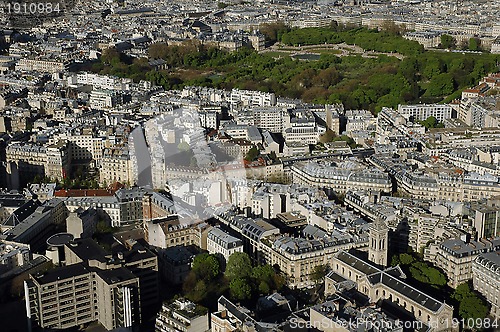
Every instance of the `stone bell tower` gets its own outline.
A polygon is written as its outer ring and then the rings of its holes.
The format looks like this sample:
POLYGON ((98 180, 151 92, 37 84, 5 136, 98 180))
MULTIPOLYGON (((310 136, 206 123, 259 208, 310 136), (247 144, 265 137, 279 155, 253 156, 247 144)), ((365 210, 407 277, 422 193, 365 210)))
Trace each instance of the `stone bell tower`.
POLYGON ((384 267, 387 266, 388 256, 388 236, 389 230, 387 225, 382 219, 378 219, 370 225, 369 232, 369 247, 368 256, 369 260, 376 264, 380 265, 384 267))

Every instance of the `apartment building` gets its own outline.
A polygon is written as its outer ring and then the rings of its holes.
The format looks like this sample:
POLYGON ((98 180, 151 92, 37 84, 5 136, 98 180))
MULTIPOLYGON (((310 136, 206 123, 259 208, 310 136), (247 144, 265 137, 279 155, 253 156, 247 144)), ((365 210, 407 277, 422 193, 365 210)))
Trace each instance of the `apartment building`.
POLYGON ((120 208, 117 198, 114 196, 86 196, 82 197, 68 197, 63 199, 65 205, 70 212, 74 212, 80 208, 85 209, 93 208, 97 210, 98 216, 109 223, 113 227, 118 227, 121 225, 122 217, 121 219, 120 208))
POLYGON ((30 181, 36 176, 44 176, 60 180, 64 179, 69 173, 71 162, 71 153, 70 148, 66 142, 60 142, 57 144, 45 146, 28 143, 21 143, 15 142, 8 145, 6 149, 6 161, 9 165, 10 173, 10 183, 20 185, 30 181))
POLYGON ((285 124, 290 122, 288 112, 279 107, 253 107, 252 110, 254 121, 253 123, 256 127, 267 130, 273 133, 281 133, 285 128, 285 124))
POLYGON ((280 236, 265 238, 259 241, 258 249, 259 259, 262 263, 279 266, 281 271, 286 275, 287 283, 288 287, 294 287, 301 288, 313 285, 313 282, 310 277, 315 267, 319 265, 330 265, 333 256, 340 250, 348 250, 352 248, 366 248, 368 244, 368 236, 344 236, 336 235, 319 242, 319 237, 314 240, 309 240, 302 238, 293 238, 286 236, 280 236))
POLYGON ((491 97, 482 97, 478 98, 474 98, 462 100, 459 110, 459 118, 466 123, 466 124, 475 128, 484 128, 493 127, 492 122, 491 114, 494 114, 496 111, 496 99, 491 97))
MULTIPOLYGON (((490 86, 486 83, 481 83, 475 87, 463 90, 461 98, 463 100, 470 98, 475 98, 484 97, 487 91, 490 90, 490 86)), ((459 113, 459 118, 461 118, 460 111, 459 113)))
POLYGON ((81 130, 68 133, 64 133, 52 136, 52 140, 56 143, 62 140, 67 141, 71 148, 71 160, 92 162, 97 166, 100 166, 104 148, 114 145, 115 140, 109 137, 102 137, 88 130, 81 130))
POLYGON ((199 120, 200 118, 200 123, 202 127, 207 128, 218 129, 219 127, 219 113, 221 112, 214 111, 204 110, 198 112, 199 120))
POLYGON ((54 179, 61 180, 69 176, 71 161, 71 147, 65 142, 60 142, 57 144, 47 146, 46 151, 45 176, 49 178, 54 179))
POLYGON ((30 246, 26 244, 12 241, 0 240, 0 274, 4 273, 10 270, 28 263, 28 262, 32 260, 32 254, 30 250, 30 246))
POLYGON ((487 198, 500 195, 499 178, 487 173, 483 175, 476 173, 459 174, 439 173, 437 174, 427 173, 422 170, 410 172, 406 170, 402 170, 390 169, 389 172, 393 173, 396 180, 398 189, 417 199, 442 199, 454 201, 476 201, 487 198))
POLYGON ((22 180, 28 180, 37 175, 44 176, 44 167, 46 163, 46 148, 40 145, 16 143, 9 144, 6 148, 6 162, 11 164, 9 168, 17 170, 16 174, 12 170, 12 177, 15 174, 19 177, 17 172, 22 173, 22 179, 11 180, 12 182, 22 180))
POLYGON ((185 279, 191 271, 191 265, 195 256, 196 256, 199 250, 191 250, 195 248, 181 245, 162 249, 155 249, 158 256, 160 275, 166 281, 174 285, 182 285, 185 279))
POLYGON ((339 193, 344 193, 351 189, 360 189, 373 190, 387 193, 392 191, 392 185, 388 174, 374 168, 351 169, 326 165, 322 165, 316 162, 310 162, 306 163, 296 163, 290 167, 290 171, 293 183, 313 186, 321 188, 330 188, 339 193))
POLYGON ((43 202, 51 199, 54 198, 56 183, 43 183, 41 184, 32 184, 28 187, 30 188, 25 189, 24 193, 26 196, 26 198, 31 199, 35 198, 43 202))
POLYGON ((307 144, 316 144, 321 133, 318 128, 314 119, 315 118, 294 118, 290 119, 290 127, 284 129, 283 134, 286 143, 289 144, 293 142, 301 142, 307 144))
POLYGON ((475 149, 455 149, 450 152, 448 157, 450 162, 456 166, 461 168, 470 173, 477 173, 481 175, 490 174, 496 176, 500 176, 500 168, 496 165, 492 163, 485 162, 478 160, 479 156, 475 149))
POLYGON ((149 244, 158 248, 168 248, 181 245, 187 246, 191 245, 195 245, 206 250, 207 246, 207 234, 211 226, 203 222, 192 220, 192 223, 181 223, 175 215, 166 217, 153 219, 144 219, 145 235, 145 239, 149 244))
POLYGON ((67 217, 68 211, 62 201, 58 199, 53 199, 45 202, 42 206, 33 201, 29 202, 30 205, 24 205, 19 213, 14 213, 11 217, 13 222, 13 226, 5 231, 2 235, 6 240, 24 243, 35 249, 43 245, 50 233, 54 224, 62 224, 67 217))
POLYGON ((500 179, 499 177, 488 174, 481 175, 476 173, 470 173, 465 175, 464 175, 462 187, 463 193, 462 197, 463 201, 476 201, 500 195, 500 179))
POLYGON ((376 118, 367 110, 346 110, 343 118, 345 118, 345 129, 346 133, 350 133, 358 131, 364 131, 369 129, 367 128, 374 128, 376 124, 376 118))
POLYGON ((125 90, 128 84, 132 83, 131 79, 115 77, 115 76, 102 75, 86 72, 80 72, 75 75, 68 76, 67 78, 69 85, 91 85, 93 89, 112 90, 125 90))
POLYGON ((256 188, 255 187, 252 197, 251 210, 253 215, 266 219, 266 220, 276 218, 277 214, 289 211, 291 202, 290 187, 291 186, 278 184, 269 184, 256 188))
MULTIPOLYGON (((80 209, 95 209, 99 218, 109 222, 111 226, 116 227, 137 222, 142 222, 144 210, 143 207, 143 197, 151 191, 140 187, 133 187, 128 189, 121 188, 114 193, 102 190, 98 192, 94 193, 90 191, 83 191, 79 194, 84 196, 73 196, 61 198, 64 202, 70 212, 74 212, 80 209)), ((162 196, 161 194, 155 193, 155 195, 162 196)))
POLYGON ((217 145, 225 154, 237 160, 242 160, 247 154, 255 145, 251 142, 247 140, 243 139, 232 139, 226 142, 222 142, 217 145))
MULTIPOLYGON (((333 327, 336 332, 349 332, 355 329, 363 331, 372 331, 374 326, 381 326, 385 332, 403 332, 404 322, 398 320, 391 317, 381 310, 372 304, 361 307, 352 302, 353 298, 345 298, 341 296, 335 295, 332 299, 309 308, 308 315, 304 317, 306 322, 308 321, 316 329, 323 332, 331 332, 333 327), (359 318, 359 322, 352 328, 348 328, 346 317, 354 317, 359 318)), ((358 293, 358 295, 364 296, 358 293)))
POLYGON ((246 329, 257 330, 264 329, 255 318, 249 315, 248 310, 232 303, 232 302, 223 296, 218 299, 218 311, 210 314, 211 324, 211 332, 231 332, 246 329))
POLYGON ((379 202, 380 197, 378 193, 362 190, 349 190, 345 195, 344 200, 344 204, 349 207, 358 212, 369 220, 374 221, 378 219, 389 221, 393 221, 397 219, 397 215, 399 211, 389 205, 386 205, 379 202))
POLYGON ((29 72, 36 71, 34 72, 53 73, 62 72, 67 70, 69 66, 68 62, 60 60, 52 60, 21 58, 15 65, 16 70, 29 72))
POLYGON ((408 239, 408 246, 416 252, 421 252, 422 249, 428 245, 431 241, 436 239, 443 231, 446 221, 438 216, 433 216, 423 212, 421 211, 416 213, 408 216, 408 222, 407 222, 409 230, 408 239))
POLYGON ((303 288, 313 284, 309 277, 317 265, 330 264, 332 256, 341 249, 348 250, 352 248, 357 248, 365 251, 369 242, 368 233, 360 234, 337 233, 329 234, 314 226, 309 225, 304 228, 301 237, 294 237, 279 234, 279 229, 262 220, 255 220, 235 215, 223 214, 215 217, 220 221, 242 235, 244 251, 248 253, 253 260, 262 264, 278 265, 287 278, 287 284, 291 287, 303 288))
POLYGON ((142 202, 143 210, 143 217, 144 221, 147 221, 164 217, 177 214, 173 201, 165 196, 159 193, 153 191, 144 194, 142 202))
POLYGON ((89 106, 93 109, 102 110, 113 108, 119 105, 124 103, 124 98, 123 94, 113 90, 93 90, 90 94, 89 102, 89 106))
POLYGON ((210 254, 215 254, 222 258, 225 263, 233 253, 238 252, 243 252, 243 244, 242 240, 231 235, 224 231, 219 227, 214 227, 207 233, 207 249, 210 254))
POLYGON ((103 270, 112 270, 123 267, 139 279, 139 285, 141 289, 141 295, 139 305, 143 308, 157 304, 159 300, 158 287, 158 261, 156 255, 141 244, 134 240, 128 240, 123 245, 115 243, 111 253, 106 252, 93 239, 76 239, 63 247, 66 261, 66 265, 70 265, 82 263, 87 265, 91 268, 97 268, 103 270))
POLYGON ((138 222, 142 222, 144 210, 143 206, 144 196, 151 190, 140 187, 133 187, 128 189, 123 188, 115 192, 114 196, 115 196, 117 201, 120 212, 120 224, 129 224, 138 222))
POLYGON ((491 53, 496 54, 500 54, 500 37, 497 37, 493 42, 491 48, 491 53))
POLYGON ((411 118, 415 121, 422 121, 432 116, 436 118, 439 122, 443 122, 444 120, 457 117, 456 111, 450 105, 436 104, 427 104, 407 105, 403 105, 399 104, 398 107, 397 112, 407 119, 411 118))
POLYGON ((420 44, 424 46, 424 48, 435 48, 439 46, 441 41, 441 32, 433 31, 417 31, 413 32, 409 32, 403 35, 404 38, 408 40, 416 41, 420 44))
POLYGON ((474 260, 472 265, 474 289, 480 292, 488 301, 491 305, 491 315, 496 318, 500 318, 500 252, 498 250, 494 252, 484 253, 480 255, 474 260))
POLYGON ((126 184, 132 184, 136 182, 133 176, 133 162, 127 146, 114 146, 116 147, 105 148, 103 154, 100 170, 100 183, 112 184, 113 183, 118 182, 126 184))
POLYGON ((268 154, 273 153, 273 152, 277 155, 279 155, 280 149, 280 145, 269 131, 265 130, 262 132, 262 136, 263 140, 262 145, 264 148, 264 152, 268 154))
POLYGON ((265 50, 265 42, 266 44, 265 36, 261 33, 257 32, 255 33, 247 36, 247 37, 252 47, 258 52, 263 50, 264 48, 265 50))
POLYGON ((451 287, 455 288, 459 285, 473 279, 473 268, 472 270, 473 261, 481 254, 499 250, 500 248, 500 238, 490 239, 492 240, 482 239, 479 241, 472 241, 465 239, 452 238, 444 241, 438 244, 433 244, 429 251, 433 253, 431 260, 434 264, 442 269, 448 277, 448 283, 451 287))
POLYGON ((76 238, 87 238, 91 237, 95 232, 97 228, 97 223, 99 218, 97 210, 91 207, 86 209, 79 208, 73 212, 71 212, 66 220, 66 228, 67 232, 71 234, 76 238))
POLYGON ((244 124, 226 123, 222 128, 224 132, 232 138, 235 139, 247 139, 248 135, 248 125, 244 124))
POLYGON ((246 90, 232 89, 230 96, 229 95, 229 100, 232 105, 239 104, 241 103, 244 106, 258 106, 262 107, 267 106, 276 106, 276 97, 274 93, 269 93, 258 91, 250 90, 246 90))

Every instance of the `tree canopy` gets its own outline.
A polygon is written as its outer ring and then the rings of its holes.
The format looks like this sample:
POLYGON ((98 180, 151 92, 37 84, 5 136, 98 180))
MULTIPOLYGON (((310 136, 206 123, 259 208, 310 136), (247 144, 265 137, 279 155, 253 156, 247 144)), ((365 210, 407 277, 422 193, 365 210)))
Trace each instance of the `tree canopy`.
POLYGON ((444 126, 444 124, 439 122, 438 121, 434 116, 431 116, 426 119, 427 120, 420 121, 420 124, 427 128, 427 129, 436 128, 443 128, 444 126))
POLYGON ((219 261, 215 255, 204 253, 196 256, 193 261, 191 270, 185 279, 183 285, 183 289, 185 296, 195 303, 203 303, 212 296, 221 296, 227 289, 227 285, 224 281, 223 275, 221 274, 219 261))
POLYGON ((314 267, 310 277, 312 281, 313 281, 316 283, 323 281, 325 276, 328 271, 328 266, 326 265, 321 264, 314 267))
POLYGON ((247 153, 244 159, 248 161, 252 161, 256 159, 259 155, 259 149, 258 151, 257 147, 253 146, 247 153))
POLYGON ((455 47, 456 45, 455 39, 451 36, 446 34, 442 34, 440 38, 440 47, 446 49, 451 49, 455 47))
POLYGON ((481 41, 479 38, 473 37, 474 38, 470 38, 469 41, 468 46, 469 50, 473 51, 477 51, 481 50, 480 44, 481 46, 481 41))
POLYGON ((285 44, 294 46, 303 45, 332 44, 344 43, 359 46, 366 50, 371 50, 381 52, 397 52, 406 55, 415 55, 423 52, 424 48, 418 42, 407 40, 398 35, 402 29, 389 23, 384 31, 379 31, 376 29, 371 30, 366 28, 349 29, 345 30, 341 27, 319 28, 308 28, 296 29, 283 33, 282 37, 280 41, 285 44))
POLYGON ((249 278, 252 273, 252 266, 251 261, 247 253, 240 252, 236 252, 230 255, 226 265, 225 276, 230 280, 238 278, 249 278))
POLYGON ((253 267, 249 256, 245 253, 236 252, 231 255, 228 260, 225 273, 225 277, 230 281, 229 288, 231 297, 236 300, 244 300, 261 295, 267 295, 274 291, 279 291, 285 284, 285 280, 271 265, 257 265, 253 267))
POLYGON ((485 318, 488 314, 489 310, 488 303, 477 294, 473 289, 469 283, 465 283, 458 286, 455 290, 452 295, 452 299, 458 302, 458 312, 461 318, 466 319, 471 319, 485 318))
POLYGON ((276 290, 278 291, 284 286, 285 282, 284 278, 280 274, 276 272, 274 268, 267 264, 263 265, 257 266, 252 269, 252 273, 251 277, 254 284, 254 288, 258 290, 260 294, 269 294, 271 291, 276 290))
POLYGON ((391 265, 401 265, 404 270, 408 271, 411 277, 415 280, 421 283, 426 284, 435 289, 439 289, 447 285, 447 280, 446 276, 439 270, 428 263, 411 254, 403 253, 392 257, 391 265))
POLYGON ((194 258, 192 266, 192 271, 194 272, 198 279, 208 280, 209 281, 215 278, 220 272, 220 265, 218 260, 216 256, 205 253, 199 255, 194 258))
POLYGON ((230 294, 233 299, 240 300, 245 300, 251 298, 252 292, 251 287, 248 282, 248 281, 243 278, 236 278, 232 280, 231 280, 229 288, 230 290, 230 294))

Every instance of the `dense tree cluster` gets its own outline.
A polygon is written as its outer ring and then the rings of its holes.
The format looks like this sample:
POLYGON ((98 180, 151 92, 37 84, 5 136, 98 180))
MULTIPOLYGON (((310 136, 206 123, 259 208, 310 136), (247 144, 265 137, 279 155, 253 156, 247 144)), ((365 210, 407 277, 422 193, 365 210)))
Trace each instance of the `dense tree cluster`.
POLYGON ((253 267, 249 256, 245 253, 240 253, 238 252, 231 255, 228 260, 225 275, 229 281, 229 285, 230 297, 236 300, 247 300, 257 295, 268 295, 274 290, 279 290, 284 286, 285 281, 281 275, 275 271, 275 269, 269 265, 258 265, 253 267))
POLYGON ((412 279, 427 285, 431 286, 433 288, 440 289, 447 285, 447 279, 445 275, 439 270, 435 268, 428 263, 410 254, 403 253, 398 256, 393 256, 392 260, 391 265, 397 265, 399 264, 404 271, 408 271, 412 279))
MULTIPOLYGON (((452 295, 452 299, 456 301, 458 305, 458 313, 460 317, 466 320, 474 321, 475 323, 479 321, 475 319, 485 318, 488 315, 489 311, 488 303, 475 291, 469 283, 465 283, 458 286, 455 290, 452 295)), ((478 326, 479 329, 483 326, 478 326)))
POLYGON ((451 36, 446 34, 442 34, 440 38, 440 47, 446 49, 451 49, 455 48, 456 44, 455 39, 451 36))
POLYGON ((204 253, 195 257, 192 264, 192 269, 184 282, 183 287, 184 292, 189 299, 197 303, 202 303, 207 299, 209 299, 215 296, 219 296, 227 290, 221 273, 221 267, 218 258, 214 255, 204 253))
POLYGON ((247 254, 238 252, 231 255, 228 259, 224 273, 223 273, 219 258, 215 255, 204 253, 195 257, 192 264, 192 269, 186 278, 183 285, 183 289, 185 296, 194 302, 209 305, 210 300, 224 294, 235 300, 239 301, 253 299, 261 295, 267 295, 274 291, 279 291, 285 285, 285 281, 281 274, 269 265, 260 265, 252 266, 252 262, 247 254))
POLYGON ((269 44, 273 44, 282 39, 283 34, 284 34, 289 31, 290 31, 290 28, 282 22, 277 22, 279 23, 269 23, 261 24, 259 27, 260 32, 265 36, 266 40, 269 44))
POLYGON ((282 43, 295 46, 304 45, 333 44, 344 43, 359 46, 366 50, 371 50, 379 52, 395 52, 407 55, 415 55, 423 52, 424 48, 418 42, 407 40, 394 33, 387 31, 379 31, 376 29, 371 30, 366 28, 347 29, 349 30, 330 28, 304 28, 302 29, 294 29, 283 34, 281 40, 282 43))
POLYGON ((119 52, 114 47, 104 50, 100 59, 101 62, 94 64, 92 68, 93 71, 108 75, 131 78, 137 81, 144 78, 144 73, 151 69, 146 58, 131 58, 124 54, 119 52))

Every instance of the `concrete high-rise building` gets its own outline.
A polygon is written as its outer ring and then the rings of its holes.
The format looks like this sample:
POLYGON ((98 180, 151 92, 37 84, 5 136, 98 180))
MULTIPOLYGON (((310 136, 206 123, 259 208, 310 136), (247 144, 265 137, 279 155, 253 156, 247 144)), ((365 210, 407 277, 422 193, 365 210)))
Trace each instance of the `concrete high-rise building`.
POLYGON ((140 322, 139 293, 139 279, 125 268, 121 268, 110 270, 95 270, 88 267, 84 263, 79 263, 52 270, 42 275, 30 275, 30 279, 25 282, 25 293, 27 313, 30 329, 32 322, 44 329, 49 328, 62 329, 76 326, 98 320, 106 329, 111 330, 118 327, 131 327, 135 323, 140 322))
POLYGON ((71 264, 86 263, 91 267, 95 267, 104 270, 112 270, 117 268, 124 267, 140 279, 141 295, 140 301, 141 307, 145 307, 156 304, 159 300, 158 287, 158 257, 139 243, 133 240, 127 240, 127 246, 116 245, 113 254, 110 254, 105 251, 92 239, 76 239, 65 247, 65 256, 67 265, 71 264))
POLYGON ((141 314, 144 308, 158 303, 158 268, 157 257, 151 252, 138 243, 132 240, 126 241, 126 246, 119 245, 113 246, 115 254, 107 254, 93 239, 77 239, 63 246, 66 266, 53 269, 43 274, 37 275, 30 275, 30 279, 25 282, 25 294, 28 322, 31 328, 32 323, 44 329, 50 328, 61 329, 79 326, 86 323, 97 321, 107 329, 112 330, 119 327, 133 327, 141 322, 141 314))
POLYGON ((477 232, 477 239, 486 238, 490 238, 500 236, 500 206, 493 204, 494 200, 487 200, 486 204, 483 202, 472 204, 471 209, 471 217, 474 218, 474 227, 477 232))

